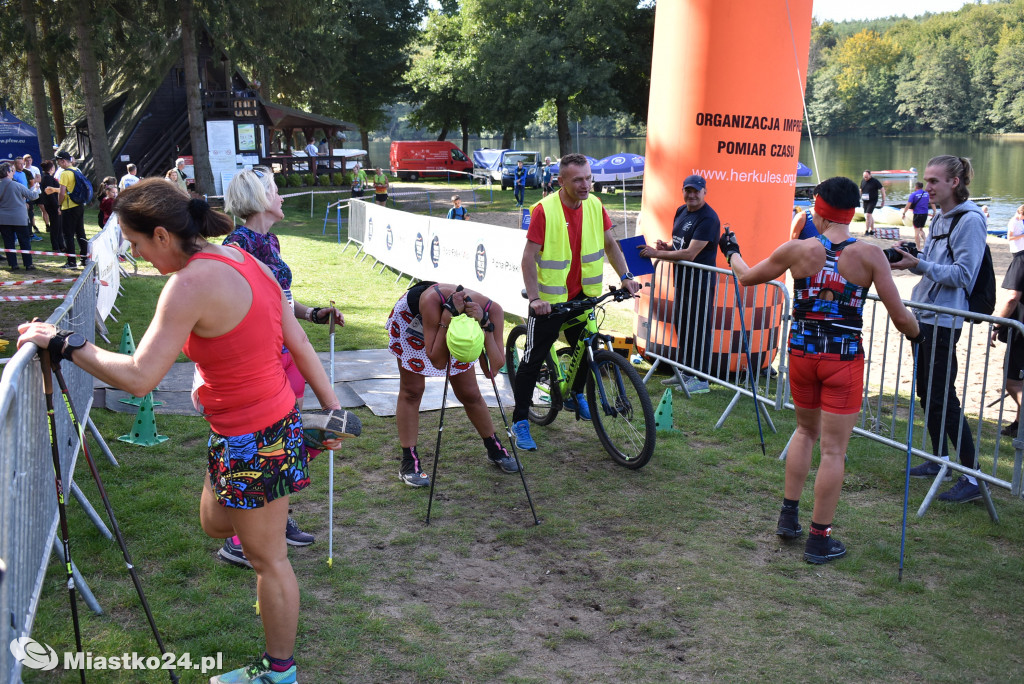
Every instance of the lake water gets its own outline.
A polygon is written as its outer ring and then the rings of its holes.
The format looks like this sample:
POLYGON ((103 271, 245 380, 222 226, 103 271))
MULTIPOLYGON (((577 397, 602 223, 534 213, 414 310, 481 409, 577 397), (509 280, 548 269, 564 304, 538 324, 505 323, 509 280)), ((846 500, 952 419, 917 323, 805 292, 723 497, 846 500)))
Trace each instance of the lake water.
MULTIPOLYGON (((991 226, 1003 228, 1018 206, 1024 203, 1024 136, 989 137, 985 136, 945 135, 941 136, 867 137, 840 137, 814 138, 814 156, 808 138, 803 138, 799 159, 813 170, 815 156, 820 179, 843 174, 859 183, 864 169, 908 169, 914 166, 921 175, 929 158, 942 154, 954 154, 971 158, 975 171, 975 177, 970 187, 972 197, 992 197, 983 203, 990 207, 991 226)), ((645 154, 645 138, 600 138, 584 137, 573 141, 575 150, 577 141, 581 152, 598 159, 617 153, 645 154)), ((539 151, 541 155, 558 156, 558 139, 532 139, 516 142, 519 149, 539 151)), ((892 200, 903 200, 913 189, 913 180, 900 179, 890 180, 882 179, 892 200)), ((374 163, 387 165, 390 142, 371 142, 369 152, 374 163)), ((483 147, 501 147, 501 138, 487 139, 471 138, 468 153, 483 147)), ((461 137, 449 139, 461 145, 461 137)), ((350 141, 346 147, 355 147, 359 144, 350 141)), ((800 179, 812 183, 815 177, 800 179)))

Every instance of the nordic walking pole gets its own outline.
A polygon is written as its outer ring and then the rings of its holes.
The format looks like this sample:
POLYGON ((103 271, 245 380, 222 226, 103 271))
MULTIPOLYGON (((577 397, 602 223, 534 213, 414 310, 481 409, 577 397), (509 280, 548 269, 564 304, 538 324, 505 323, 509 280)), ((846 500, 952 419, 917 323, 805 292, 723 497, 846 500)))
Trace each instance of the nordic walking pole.
MULTIPOLYGON (((152 613, 117 521, 111 504, 102 481, 88 447, 83 428, 79 421, 72 405, 69 392, 59 364, 52 364, 52 370, 55 376, 74 429, 78 433, 85 458, 100 495, 116 539, 121 551, 127 568, 147 617, 156 642, 162 655, 167 654, 152 613)), ((172 682, 178 683, 178 677, 173 669, 169 669, 168 673, 172 682)))
MULTIPOLYGON (((77 608, 76 591, 69 545, 69 535, 64 495, 63 479, 56 433, 56 428, 53 403, 53 389, 51 375, 51 357, 48 349, 44 348, 38 350, 41 362, 49 436, 53 465, 61 535, 61 540, 66 569, 67 583, 77 653, 83 653, 79 620, 77 608)), ((80 672, 81 683, 86 683, 84 667, 80 672)))
POLYGON ((913 343, 913 370, 908 421, 907 448, 906 455, 905 482, 900 550, 900 555, 898 573, 898 581, 901 582, 903 570, 909 495, 913 427, 916 391, 916 380, 918 357, 918 345, 913 343))
MULTIPOLYGON (((737 309, 739 313, 741 326, 741 338, 747 362, 747 369, 748 379, 754 403, 761 446, 763 454, 766 456, 766 449, 760 415, 760 408, 757 396, 756 387, 754 381, 754 371, 751 352, 745 326, 745 320, 743 305, 741 299, 738 278, 733 272, 734 290, 737 309)), ((727 234, 731 233, 729 225, 725 224, 725 230, 727 234)))
MULTIPOLYGON (((534 521, 534 525, 539 525, 540 521, 537 516, 525 479, 523 468, 518 456, 513 437, 505 414, 496 383, 495 376, 490 376, 491 382, 506 431, 506 435, 518 468, 534 521)), ((481 358, 482 363, 485 374, 490 375, 490 370, 485 351, 481 358)))
MULTIPOLYGON (((333 568, 333 524, 334 492, 334 451, 329 449, 329 554, 327 563, 329 568, 333 568)), ((330 364, 329 375, 331 390, 334 393, 335 373, 335 329, 334 300, 330 302, 331 311, 329 317, 329 345, 330 353, 329 360, 330 364)))
POLYGON ((430 491, 428 501, 428 509, 425 524, 430 525, 430 520, 431 510, 438 463, 440 452, 441 438, 442 436, 447 395, 450 377, 450 372, 452 360, 450 358, 446 369, 443 398, 439 422, 431 480, 430 485, 430 491))

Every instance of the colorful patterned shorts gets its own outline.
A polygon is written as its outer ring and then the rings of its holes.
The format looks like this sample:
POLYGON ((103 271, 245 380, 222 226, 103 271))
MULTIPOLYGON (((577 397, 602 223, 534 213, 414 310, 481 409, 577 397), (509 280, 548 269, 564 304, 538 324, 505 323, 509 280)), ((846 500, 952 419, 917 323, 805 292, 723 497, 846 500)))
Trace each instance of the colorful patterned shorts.
POLYGON ((247 509, 259 508, 275 499, 299 491, 309 485, 306 451, 303 440, 301 419, 297 409, 293 409, 286 417, 261 431, 238 436, 223 436, 211 430, 208 447, 208 470, 211 486, 219 504, 228 508, 247 509))

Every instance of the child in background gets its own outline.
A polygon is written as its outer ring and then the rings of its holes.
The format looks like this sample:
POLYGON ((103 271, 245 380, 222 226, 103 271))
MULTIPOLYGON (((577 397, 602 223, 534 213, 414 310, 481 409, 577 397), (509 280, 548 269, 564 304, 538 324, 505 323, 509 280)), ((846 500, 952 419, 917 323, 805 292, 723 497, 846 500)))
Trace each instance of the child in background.
POLYGON ((459 195, 453 195, 451 199, 454 206, 447 214, 446 218, 450 220, 467 220, 468 216, 467 210, 461 206, 461 199, 459 195))
POLYGON ((102 229, 113 212, 113 208, 118 192, 116 184, 109 184, 104 187, 105 193, 100 202, 99 215, 99 225, 102 229))

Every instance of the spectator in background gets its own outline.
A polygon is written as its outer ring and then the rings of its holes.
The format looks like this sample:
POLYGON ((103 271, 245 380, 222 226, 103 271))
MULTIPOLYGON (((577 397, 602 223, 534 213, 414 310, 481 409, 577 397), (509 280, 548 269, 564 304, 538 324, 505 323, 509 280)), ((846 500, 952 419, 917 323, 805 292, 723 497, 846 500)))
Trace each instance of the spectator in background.
POLYGON ((81 266, 85 267, 88 251, 88 242, 85 235, 84 226, 84 207, 72 201, 70 196, 76 185, 76 181, 74 161, 67 151, 62 150, 57 153, 56 158, 61 170, 58 180, 60 185, 58 197, 62 219, 61 223, 65 251, 69 254, 67 262, 62 268, 69 269, 77 268, 74 256, 74 243, 78 241, 81 266))
POLYGON ((42 162, 42 174, 40 182, 41 193, 39 203, 48 234, 49 232, 52 251, 61 253, 65 251, 61 222, 62 218, 58 201, 58 197, 60 190, 60 185, 54 176, 55 165, 53 161, 47 160, 42 162))
POLYGON ((924 189, 924 184, 917 181, 915 191, 911 193, 902 212, 902 218, 905 218, 907 211, 911 209, 913 216, 913 225, 915 233, 915 242, 916 246, 919 251, 924 248, 925 238, 924 228, 927 222, 930 206, 930 199, 928 194, 924 189))
MULTIPOLYGON (((893 269, 908 269, 922 278, 911 292, 911 301, 969 312, 968 294, 973 288, 983 260, 987 234, 985 218, 977 205, 969 200, 968 186, 974 174, 970 159, 949 155, 931 158, 925 170, 924 181, 931 200, 937 207, 925 248, 915 257, 895 246, 905 256, 891 265, 893 269)), ((918 396, 926 413, 926 423, 935 456, 948 460, 950 443, 956 448, 961 463, 968 468, 977 468, 975 444, 955 386, 958 369, 956 345, 961 336, 964 318, 920 308, 917 313, 921 329, 916 379, 918 396)), ((939 500, 954 503, 965 503, 981 498, 980 486, 973 476, 961 475, 952 488, 939 496, 939 500)), ((910 477, 934 479, 942 469, 938 463, 927 460, 910 470, 910 477)))
POLYGON ((118 191, 116 186, 112 184, 104 185, 104 197, 101 199, 98 218, 100 228, 103 228, 113 212, 113 207, 117 197, 118 191))
POLYGON ((184 158, 178 158, 175 162, 175 167, 167 172, 164 176, 169 180, 175 182, 183 193, 188 194, 188 190, 187 185, 188 177, 185 171, 185 162, 184 158))
MULTIPOLYGON (((28 189, 32 182, 37 176, 32 173, 25 165, 24 157, 15 157, 12 161, 14 166, 14 170, 11 176, 13 180, 28 189)), ((34 224, 34 205, 30 202, 26 204, 26 221, 30 228, 30 241, 42 241, 42 236, 37 234, 34 224)))
POLYGON ((362 170, 359 163, 355 162, 353 169, 352 187, 351 196, 354 197, 363 197, 364 195, 365 188, 368 182, 366 172, 362 170))
POLYGON ((321 156, 326 157, 330 155, 330 151, 327 139, 325 136, 321 140, 318 146, 318 155, 321 156))
POLYGON ((881 198, 882 206, 884 206, 886 201, 886 194, 883 185, 876 179, 872 175, 870 170, 863 171, 863 180, 860 186, 861 198, 865 215, 866 225, 865 235, 874 236, 874 222, 873 213, 878 204, 879 192, 881 193, 881 198))
MULTIPOLYGON (((999 317, 1020 321, 1024 321, 1024 305, 1021 300, 1024 289, 1024 232, 1024 204, 1007 223, 1007 236, 1013 257, 1002 282, 1002 288, 1010 292, 1010 299, 994 314, 999 317)), ((1009 345, 1007 349, 1008 360, 1005 388, 1019 408, 1013 422, 1002 428, 1001 434, 1015 436, 1018 432, 1024 382, 1021 375, 1024 370, 1024 338, 1015 331, 1010 339, 1009 331, 997 325, 992 334, 993 345, 996 340, 1005 342, 1009 345)))
POLYGON ((136 175, 137 171, 137 168, 135 164, 129 163, 127 166, 127 172, 120 180, 118 184, 118 189, 122 191, 128 187, 136 183, 141 179, 136 175))
POLYGON ((514 172, 513 187, 515 200, 519 208, 523 207, 525 195, 525 186, 527 173, 522 160, 517 161, 517 167, 514 172))
POLYGON ((794 206, 795 212, 791 225, 791 240, 801 239, 800 240, 816 237, 820 234, 817 228, 813 218, 811 209, 802 209, 794 206))
MULTIPOLYGON (((712 327, 716 285, 714 274, 703 270, 675 266, 674 322, 676 326, 678 345, 676 360, 698 371, 709 373, 713 332, 712 327)), ((696 174, 686 177, 683 186, 684 204, 677 209, 673 222, 672 244, 657 240, 655 249, 645 245, 641 246, 639 256, 647 258, 657 258, 677 262, 689 262, 711 266, 717 265, 715 249, 720 235, 720 221, 718 215, 706 202, 706 181, 702 176, 696 174)), ((683 374, 682 379, 689 394, 710 392, 709 383, 695 376, 683 374)), ((678 379, 674 377, 663 382, 668 385, 678 385, 678 379)))
POLYGON ((542 173, 542 196, 545 197, 552 192, 553 167, 551 158, 547 155, 544 160, 544 167, 542 173))
POLYGON ((23 159, 24 169, 29 172, 31 177, 36 178, 41 178, 41 173, 39 168, 33 165, 33 157, 29 154, 24 154, 23 159))
POLYGON ((309 172, 314 176, 314 182, 317 177, 318 157, 318 148, 314 138, 310 137, 307 141, 304 151, 309 158, 308 166, 309 168, 309 172))
POLYGON ((381 168, 377 168, 373 181, 374 189, 374 200, 377 204, 386 205, 388 198, 389 181, 388 177, 381 168))
POLYGON ((468 214, 467 210, 461 206, 461 199, 459 195, 453 195, 451 199, 454 206, 447 214, 446 218, 450 220, 467 220, 468 214))
MULTIPOLYGON (((35 200, 39 195, 38 183, 35 179, 26 187, 10 178, 12 166, 7 162, 0 164, 0 229, 5 249, 14 250, 16 241, 21 250, 31 250, 31 230, 29 226, 25 207, 27 202, 35 200)), ((5 252, 9 269, 13 271, 17 269, 17 255, 12 252, 5 252)), ((24 252, 22 259, 25 270, 29 272, 34 270, 32 255, 24 252)))

